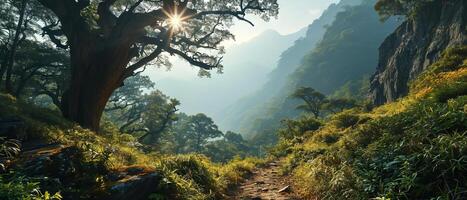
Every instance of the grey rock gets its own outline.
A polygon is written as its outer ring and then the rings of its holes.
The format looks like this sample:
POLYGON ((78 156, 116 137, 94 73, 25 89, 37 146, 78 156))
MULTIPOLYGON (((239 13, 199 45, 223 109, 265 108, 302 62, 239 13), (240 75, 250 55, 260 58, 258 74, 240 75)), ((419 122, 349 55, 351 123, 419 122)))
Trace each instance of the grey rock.
POLYGON ((130 199, 135 200, 143 200, 147 199, 153 193, 157 192, 158 185, 162 181, 163 177, 159 173, 156 172, 144 175, 134 176, 130 178, 123 182, 121 182, 111 187, 109 192, 111 193, 110 199, 115 200, 126 200, 130 199))
POLYGON ((141 173, 144 172, 144 168, 140 167, 130 167, 132 168, 128 168, 127 171, 129 175, 136 175, 141 173))
POLYGON ((429 66, 438 60, 445 49, 467 43, 467 31, 466 27, 467 11, 466 12, 467 1, 463 0, 437 0, 427 3, 415 17, 407 19, 398 29, 387 38, 380 47, 380 53, 377 71, 373 76, 371 82, 371 97, 374 103, 378 105, 393 101, 408 94, 408 83, 422 73, 429 66))

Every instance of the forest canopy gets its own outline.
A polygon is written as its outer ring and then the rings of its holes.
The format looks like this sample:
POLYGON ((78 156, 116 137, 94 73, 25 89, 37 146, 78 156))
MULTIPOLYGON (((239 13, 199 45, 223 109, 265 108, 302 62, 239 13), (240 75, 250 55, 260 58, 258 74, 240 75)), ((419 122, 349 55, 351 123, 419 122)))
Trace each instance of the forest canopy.
POLYGON ((13 15, 4 15, 12 22, 5 25, 10 34, 2 34, 6 42, 2 53, 5 57, 0 70, 2 78, 6 73, 5 90, 9 93, 15 94, 11 80, 15 55, 24 39, 50 46, 51 43, 69 53, 69 61, 62 65, 69 65, 68 71, 60 71, 59 74, 71 74, 59 83, 53 83, 54 92, 47 91, 42 93, 53 96, 64 117, 94 131, 98 131, 102 114, 109 99, 114 91, 123 85, 125 79, 142 72, 149 65, 164 66, 169 64, 167 57, 175 55, 200 69, 199 75, 209 76, 209 70, 216 69, 222 72, 223 41, 234 39, 234 35, 229 30, 236 20, 254 25, 247 19, 247 15, 257 15, 266 21, 278 14, 278 5, 276 0, 238 0, 234 1, 218 0, 201 1, 163 0, 159 1, 131 0, 106 0, 102 1, 88 0, 40 0, 36 1, 24 0, 14 0, 1 3, 2 11, 13 10, 13 15), (49 40, 44 42, 35 38, 40 34, 48 36, 49 40))

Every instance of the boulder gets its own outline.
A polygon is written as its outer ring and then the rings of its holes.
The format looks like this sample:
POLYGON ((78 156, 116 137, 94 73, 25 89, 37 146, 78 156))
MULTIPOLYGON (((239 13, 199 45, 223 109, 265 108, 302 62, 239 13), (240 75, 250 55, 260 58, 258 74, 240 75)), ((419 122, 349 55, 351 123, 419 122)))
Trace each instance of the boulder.
POLYGON ((157 172, 147 174, 131 176, 121 180, 111 187, 109 192, 111 200, 144 200, 148 199, 151 194, 156 193, 159 185, 163 180, 163 176, 157 172))

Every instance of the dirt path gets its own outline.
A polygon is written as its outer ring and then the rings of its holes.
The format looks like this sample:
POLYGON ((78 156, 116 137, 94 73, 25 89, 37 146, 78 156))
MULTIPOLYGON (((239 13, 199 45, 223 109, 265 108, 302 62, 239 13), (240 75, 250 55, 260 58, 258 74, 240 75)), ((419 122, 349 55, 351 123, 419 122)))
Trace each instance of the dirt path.
POLYGON ((253 176, 248 180, 239 186, 239 188, 234 198, 232 199, 239 200, 299 200, 291 191, 289 180, 288 178, 280 175, 279 172, 280 164, 279 160, 268 164, 266 167, 258 169, 253 172, 253 176))

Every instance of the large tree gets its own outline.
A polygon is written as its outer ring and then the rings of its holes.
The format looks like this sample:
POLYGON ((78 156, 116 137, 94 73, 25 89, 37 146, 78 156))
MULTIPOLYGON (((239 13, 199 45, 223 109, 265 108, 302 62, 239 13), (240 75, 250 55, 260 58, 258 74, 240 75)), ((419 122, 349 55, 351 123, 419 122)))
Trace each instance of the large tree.
MULTIPOLYGON (((24 67, 25 63, 18 64, 18 62, 24 62, 20 56, 19 52, 21 49, 24 56, 24 51, 34 45, 45 47, 46 44, 39 42, 34 36, 39 33, 41 23, 42 24, 47 23, 49 19, 46 15, 46 11, 37 1, 27 0, 4 0, 0 2, 0 91, 8 93, 17 96, 18 90, 17 86, 18 82, 15 72, 23 70, 28 72, 24 73, 22 78, 31 76, 25 74, 35 70, 39 66, 37 63, 41 61, 35 60, 36 64, 32 65, 28 63, 24 67), (23 69, 14 69, 21 65, 23 69)), ((36 55, 43 53, 47 54, 51 51, 43 52, 43 48, 37 50, 36 55)), ((47 56, 44 60, 50 60, 47 56)), ((25 85, 23 79, 21 84, 25 85)), ((22 85, 20 89, 21 91, 23 86, 22 85)))
POLYGON ((277 15, 278 9, 277 0, 126 0, 37 0, 51 10, 57 18, 57 23, 48 24, 43 30, 58 47, 69 48, 71 59, 71 77, 69 89, 63 95, 61 108, 63 116, 93 130, 98 130, 101 116, 107 102, 114 90, 121 86, 125 79, 143 70, 147 64, 163 62, 162 56, 166 53, 179 56, 195 66, 200 67, 202 75, 215 68, 221 69, 221 54, 224 50, 221 46, 222 41, 235 37, 228 31, 235 18, 252 24, 244 17, 248 14, 256 14, 267 20, 272 16, 277 15))
POLYGON ((208 142, 210 140, 223 136, 223 133, 219 130, 217 126, 212 119, 204 114, 200 113, 192 116, 189 116, 188 120, 183 123, 180 130, 178 134, 184 135, 185 139, 189 146, 188 150, 191 151, 197 152, 199 153, 202 149, 208 142))

